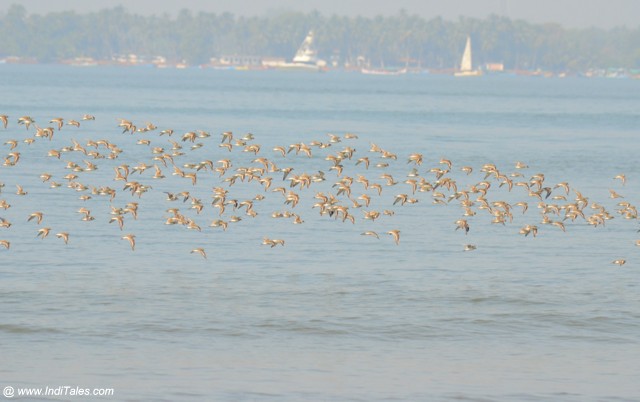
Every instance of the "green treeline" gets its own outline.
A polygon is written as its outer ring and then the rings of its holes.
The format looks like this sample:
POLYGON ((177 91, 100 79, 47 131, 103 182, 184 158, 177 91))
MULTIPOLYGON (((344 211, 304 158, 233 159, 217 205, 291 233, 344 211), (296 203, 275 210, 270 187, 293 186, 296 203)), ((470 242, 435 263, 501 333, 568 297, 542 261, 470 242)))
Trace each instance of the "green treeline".
POLYGON ((259 17, 244 17, 226 13, 194 13, 184 9, 175 17, 164 15, 142 16, 130 13, 123 6, 80 15, 72 11, 54 12, 45 15, 31 14, 21 5, 12 5, 0 19, 0 57, 14 56, 34 58, 41 62, 51 62, 78 57, 91 57, 98 60, 109 60, 119 55, 132 54, 149 57, 162 56, 169 60, 183 60, 191 64, 207 63, 211 57, 235 54, 291 58, 307 32, 314 30, 319 58, 353 64, 362 57, 374 66, 399 66, 407 64, 422 68, 445 69, 455 67, 459 62, 467 34, 472 37, 475 64, 501 62, 508 69, 563 71, 583 71, 590 68, 620 67, 625 68, 640 68, 640 28, 592 29, 566 29, 557 24, 535 24, 493 15, 484 19, 462 18, 457 21, 448 21, 438 18, 428 20, 402 11, 393 16, 371 18, 291 12, 259 17))

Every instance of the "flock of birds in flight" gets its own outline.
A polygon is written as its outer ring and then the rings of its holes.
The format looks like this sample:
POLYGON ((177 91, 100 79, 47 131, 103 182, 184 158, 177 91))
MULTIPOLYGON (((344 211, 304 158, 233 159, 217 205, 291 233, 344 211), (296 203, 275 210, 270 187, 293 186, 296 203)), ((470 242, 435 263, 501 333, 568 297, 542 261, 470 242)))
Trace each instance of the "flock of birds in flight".
MULTIPOLYGON (((322 216, 339 222, 355 224, 363 220, 372 222, 395 214, 396 210, 419 202, 422 195, 427 194, 429 202, 442 206, 458 204, 462 215, 452 223, 452 230, 468 233, 477 214, 487 216, 492 224, 505 226, 514 221, 514 214, 525 214, 531 206, 539 211, 541 222, 523 225, 519 230, 520 235, 536 237, 543 226, 565 231, 567 223, 583 222, 595 227, 602 226, 616 216, 600 204, 592 201, 565 182, 548 184, 543 173, 524 175, 529 166, 518 161, 513 172, 505 172, 490 162, 477 168, 483 178, 465 185, 455 178, 454 170, 464 177, 472 177, 474 166, 455 166, 451 160, 443 158, 434 166, 424 168, 425 159, 421 152, 400 156, 373 143, 364 154, 351 146, 359 137, 349 132, 341 136, 329 134, 324 139, 263 148, 250 133, 237 137, 231 132, 222 132, 217 141, 218 150, 206 153, 224 155, 216 161, 208 159, 195 162, 189 155, 211 142, 211 133, 199 130, 179 134, 170 129, 161 130, 150 122, 140 126, 128 119, 117 119, 116 123, 123 135, 137 135, 136 144, 148 148, 146 159, 132 163, 120 163, 119 158, 127 152, 114 142, 106 139, 78 141, 59 131, 78 130, 96 119, 91 115, 85 115, 80 119, 51 118, 44 127, 28 116, 18 117, 17 124, 25 128, 23 138, 3 140, 8 150, 1 167, 15 171, 29 153, 29 146, 39 140, 63 146, 51 148, 45 157, 62 165, 67 174, 59 177, 47 172, 40 173, 40 181, 54 190, 65 187, 80 194, 79 199, 86 204, 77 209, 82 221, 95 221, 89 202, 94 196, 106 196, 110 199, 109 223, 116 224, 132 250, 136 249, 136 234, 124 232, 127 219, 138 219, 139 206, 145 193, 153 190, 152 181, 165 179, 167 174, 178 177, 182 187, 174 191, 165 191, 167 204, 165 224, 183 226, 190 230, 203 231, 201 217, 209 217, 209 226, 225 231, 229 226, 257 217, 257 205, 272 194, 280 198, 285 210, 271 212, 270 217, 289 219, 295 224, 304 223, 303 214, 297 207, 303 195, 313 193, 312 209, 322 216), (321 158, 326 161, 325 171, 301 172, 286 162, 294 158, 321 158), (112 182, 107 185, 92 186, 86 181, 91 172, 108 163, 107 169, 113 169, 112 182), (217 185, 211 188, 211 201, 205 201, 193 192, 205 174, 218 179, 217 185), (257 194, 251 198, 236 197, 233 190, 242 184, 254 184, 257 194), (511 202, 494 198, 496 188, 508 194, 521 193, 526 198, 511 202), (391 164, 404 164, 407 176, 394 177, 387 168, 391 164), (240 152, 248 162, 240 166, 230 158, 240 152), (330 190, 314 192, 313 188, 323 182, 331 184, 330 190), (128 197, 125 206, 117 207, 114 200, 128 197), (173 205, 189 205, 188 212, 173 205)), ((53 231, 46 223, 46 211, 34 211, 24 218, 39 225, 36 236, 44 239, 52 232, 66 244, 72 240, 69 231, 53 231)), ((608 197, 617 200, 616 214, 634 221, 638 216, 638 209, 612 188, 608 197)), ((364 230, 362 236, 380 239, 380 234, 390 236, 396 244, 400 244, 401 230, 387 227, 384 231, 364 230)), ((0 209, 6 211, 12 207, 1 179, 11 171, 0 170, 0 209)), ((263 236, 262 244, 271 248, 285 245, 285 240, 263 236)), ((12 121, 7 115, 0 115, 1 127, 7 132, 12 121)), ((0 232, 0 247, 9 250, 12 241, 0 232)), ((12 197, 22 197, 29 193, 17 183, 12 197)), ((9 229, 13 223, 0 216, 0 230, 9 229)), ((208 258, 204 247, 195 247, 190 252, 208 258)), ((627 178, 622 173, 613 179, 623 187, 627 178)), ((476 245, 465 244, 464 251, 475 251, 476 245)), ((624 258, 612 262, 621 266, 627 262, 624 258)))

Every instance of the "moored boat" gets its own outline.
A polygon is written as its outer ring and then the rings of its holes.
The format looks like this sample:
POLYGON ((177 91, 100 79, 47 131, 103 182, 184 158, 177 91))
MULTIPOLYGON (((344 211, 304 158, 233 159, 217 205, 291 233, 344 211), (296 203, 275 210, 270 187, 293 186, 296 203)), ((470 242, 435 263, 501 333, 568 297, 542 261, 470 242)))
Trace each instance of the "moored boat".
POLYGON ((467 36, 467 39, 460 65, 460 70, 455 72, 453 76, 461 77, 474 76, 478 76, 482 75, 482 71, 479 69, 474 70, 472 66, 472 59, 471 40, 469 36, 467 36))
POLYGON ((393 76, 405 74, 407 73, 407 69, 405 68, 397 70, 381 69, 370 69, 362 68, 360 71, 361 73, 371 75, 389 75, 393 76))
POLYGON ((269 66, 280 70, 299 71, 321 71, 326 67, 326 63, 322 60, 318 59, 317 54, 317 50, 314 45, 314 36, 313 31, 309 31, 309 32, 298 49, 291 62, 283 62, 275 63, 269 66))

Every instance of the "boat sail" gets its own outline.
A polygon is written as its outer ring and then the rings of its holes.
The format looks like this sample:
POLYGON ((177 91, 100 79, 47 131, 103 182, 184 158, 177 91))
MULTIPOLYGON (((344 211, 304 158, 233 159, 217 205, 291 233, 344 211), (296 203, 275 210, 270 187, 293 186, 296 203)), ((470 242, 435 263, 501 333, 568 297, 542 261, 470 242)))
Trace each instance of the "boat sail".
POLYGON ((283 62, 272 65, 275 69, 306 71, 321 71, 322 68, 326 66, 326 62, 317 58, 317 50, 314 45, 314 36, 313 31, 309 31, 309 32, 298 49, 291 62, 283 62))
POLYGON ((477 76, 482 75, 481 70, 473 70, 472 65, 472 61, 471 40, 468 35, 465 48, 460 65, 460 70, 454 73, 455 76, 477 76))
POLYGON ((317 51, 313 45, 314 36, 313 35, 313 31, 310 31, 301 44, 296 53, 293 59, 293 63, 310 63, 317 64, 317 51))

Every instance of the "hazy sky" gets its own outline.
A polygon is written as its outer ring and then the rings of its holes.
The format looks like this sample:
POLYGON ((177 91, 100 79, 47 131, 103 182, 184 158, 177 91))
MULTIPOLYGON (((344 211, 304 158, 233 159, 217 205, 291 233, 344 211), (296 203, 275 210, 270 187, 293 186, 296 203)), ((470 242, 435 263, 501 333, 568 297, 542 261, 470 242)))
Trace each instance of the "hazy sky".
POLYGON ((146 15, 167 13, 174 15, 181 9, 186 8, 195 12, 202 11, 219 13, 227 11, 237 15, 253 16, 286 10, 306 12, 316 10, 327 15, 334 14, 350 16, 361 15, 369 17, 379 15, 391 15, 403 8, 411 14, 417 14, 428 19, 439 15, 448 20, 455 20, 460 16, 483 18, 493 13, 515 19, 524 19, 535 23, 556 22, 570 28, 583 28, 592 26, 607 28, 624 25, 630 28, 640 27, 640 0, 179 0, 4 0, 0 0, 0 12, 4 12, 12 4, 23 4, 29 13, 43 14, 58 10, 72 10, 81 13, 109 8, 121 4, 131 12, 146 15))

